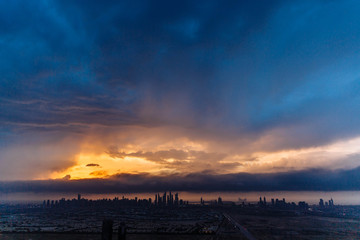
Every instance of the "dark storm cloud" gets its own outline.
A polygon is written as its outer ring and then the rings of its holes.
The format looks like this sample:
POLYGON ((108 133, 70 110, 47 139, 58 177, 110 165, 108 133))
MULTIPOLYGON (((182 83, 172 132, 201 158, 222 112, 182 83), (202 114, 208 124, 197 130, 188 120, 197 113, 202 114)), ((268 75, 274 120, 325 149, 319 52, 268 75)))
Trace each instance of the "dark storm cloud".
MULTIPOLYGON (((219 113, 224 114, 221 108, 228 97, 223 94, 238 95, 247 100, 244 104, 235 99, 241 111, 245 110, 244 115, 234 119, 249 128, 263 128, 272 123, 272 117, 275 113, 278 120, 284 120, 281 112, 289 109, 274 109, 261 103, 265 100, 277 101, 290 87, 299 85, 299 79, 291 79, 299 72, 308 72, 310 67, 307 59, 319 60, 319 66, 349 52, 357 49, 355 45, 357 31, 348 24, 356 24, 352 11, 336 25, 332 20, 332 15, 319 10, 320 7, 338 7, 338 15, 352 7, 351 3, 326 3, 319 1, 313 4, 297 2, 290 4, 277 1, 228 1, 224 2, 216 1, 171 1, 110 1, 102 4, 97 1, 56 1, 31 3, 19 1, 8 3, 2 3, 3 33, 2 44, 4 65, 2 71, 4 101, 11 100, 4 104, 7 113, 1 117, 7 122, 60 123, 77 122, 111 124, 134 123, 139 114, 134 107, 127 108, 128 100, 143 103, 147 96, 153 100, 152 104, 161 104, 160 120, 174 121, 178 115, 192 113, 191 123, 203 122, 207 118, 219 113), (229 68, 238 64, 241 70, 237 73, 229 72, 232 76, 219 76, 219 68, 229 68), (266 53, 278 52, 277 56, 258 58, 264 47, 266 53), (26 109, 22 104, 10 102, 19 96, 26 103, 26 109), (309 20, 319 20, 313 27, 307 28, 309 20), (286 41, 282 48, 278 45, 287 38, 295 38, 292 42, 286 41), (330 27, 321 17, 331 20, 335 25, 330 27), (267 77, 255 71, 268 71, 273 68, 267 77), (256 115, 243 108, 258 108, 256 115), (290 11, 300 15, 294 21, 290 11), (251 122, 244 122, 244 116, 250 117, 251 122), (322 32, 312 35, 318 28, 322 28, 322 32), (219 93, 230 86, 235 89, 219 93), (329 48, 322 47, 325 38, 329 48), (287 18, 293 21, 292 25, 286 23, 287 18), (311 11, 319 11, 317 15, 311 15, 311 11), (349 39, 347 34, 352 35, 355 39, 349 39), (270 38, 267 43, 261 38, 270 38), (289 66, 287 58, 293 62, 289 66), (241 64, 243 58, 248 61, 241 64), (254 66, 248 69, 250 62, 254 66), (265 79, 256 79, 257 75, 265 79), (255 95, 257 99, 252 99, 251 95, 255 95), (185 103, 180 100, 186 98, 185 103)), ((229 103, 229 117, 235 117, 239 112, 229 103)))
POLYGON ((7 3, 1 3, 1 22, 8 27, 2 28, 1 43, 1 76, 0 100, 2 111, 0 118, 1 123, 12 128, 27 126, 36 130, 59 130, 68 129, 73 132, 76 124, 93 124, 108 125, 133 123, 137 122, 125 107, 117 109, 114 105, 130 102, 121 98, 129 97, 128 91, 119 87, 112 91, 103 87, 94 78, 89 65, 91 60, 91 42, 84 33, 70 22, 55 6, 53 2, 37 2, 14 1, 7 3))
MULTIPOLYGON (((295 149, 318 146, 346 138, 359 136, 360 130, 359 86, 360 72, 360 23, 358 16, 360 5, 355 1, 180 1, 26 1, 16 0, 0 2, 0 149, 17 148, 24 135, 35 133, 33 144, 42 142, 43 134, 52 134, 53 139, 78 138, 92 134, 102 138, 121 132, 116 129, 134 125, 149 128, 161 126, 178 127, 184 130, 181 137, 200 142, 211 142, 211 146, 225 145, 233 153, 295 149), (98 128, 112 128, 105 132, 98 128), (269 141, 260 141, 270 136, 269 141)), ((148 159, 162 160, 162 156, 143 151, 136 153, 148 159)), ((11 152, 4 158, 0 153, 0 162, 12 162, 11 152)), ((198 155, 198 159, 213 157, 198 155)), ((173 163, 178 164, 181 158, 173 163)))
MULTIPOLYGON (((0 192, 4 193, 25 192, 59 192, 76 193, 80 192, 85 193, 106 193, 168 191, 190 191, 194 192, 199 191, 203 192, 220 191, 274 191, 278 190, 289 191, 300 191, 304 190, 309 191, 316 190, 327 191, 350 190, 359 190, 360 182, 360 169, 357 168, 349 170, 342 170, 332 171, 321 169, 312 169, 308 170, 279 173, 265 174, 250 174, 244 173, 220 175, 216 175, 206 172, 181 175, 153 176, 149 174, 121 174, 112 176, 107 179, 60 180, 27 181, 5 182, 0 182, 0 192)), ((107 172, 94 172, 94 176, 104 176, 107 172)))
POLYGON ((56 1, 40 2, 13 1, 1 3, 2 30, 1 45, 2 65, 1 70, 1 123, 12 129, 19 129, 85 131, 88 124, 97 124, 106 126, 176 124, 181 126, 205 128, 214 132, 214 136, 237 134, 261 135, 270 129, 290 126, 289 135, 296 134, 299 125, 307 135, 292 143, 290 148, 310 144, 316 144, 357 133, 358 114, 354 114, 357 96, 351 96, 351 84, 356 84, 358 74, 349 72, 359 66, 355 63, 358 59, 352 54, 360 50, 358 45, 359 29, 357 18, 358 4, 350 1, 296 1, 292 2, 274 1, 150 1, 56 1), (349 71, 346 81, 341 82, 341 71, 349 71), (335 69, 335 77, 331 72, 338 63, 351 66, 335 69), (321 75, 315 80, 310 78, 325 69, 327 76, 321 75), (333 111, 341 113, 341 118, 332 118, 333 111), (353 128, 341 128, 342 123, 350 124, 353 128))
MULTIPOLYGON (((134 124, 151 124, 152 121, 171 122, 181 115, 193 110, 189 104, 194 106, 198 112, 208 111, 205 105, 218 102, 213 97, 211 82, 217 81, 213 76, 218 61, 228 56, 231 50, 239 48, 238 42, 245 38, 252 29, 262 25, 274 3, 260 2, 255 4, 232 1, 225 3, 214 1, 193 2, 189 1, 170 2, 166 1, 138 1, 134 3, 129 1, 100 3, 96 1, 56 1, 31 3, 19 1, 2 4, 4 23, 17 22, 4 29, 3 50, 4 61, 3 76, 3 105, 6 110, 2 121, 11 127, 17 124, 30 123, 37 124, 34 129, 64 129, 73 123, 113 125, 134 124), (159 120, 152 116, 140 116, 137 107, 148 109, 153 107, 145 104, 148 97, 154 100, 153 104, 159 104, 169 100, 169 105, 162 107, 159 120), (210 92, 204 90, 201 95, 194 94, 205 87, 208 83, 210 92), (183 98, 188 98, 187 102, 181 103, 183 98), (254 17, 253 11, 258 12, 254 17)), ((201 120, 194 117, 189 122, 201 120)))

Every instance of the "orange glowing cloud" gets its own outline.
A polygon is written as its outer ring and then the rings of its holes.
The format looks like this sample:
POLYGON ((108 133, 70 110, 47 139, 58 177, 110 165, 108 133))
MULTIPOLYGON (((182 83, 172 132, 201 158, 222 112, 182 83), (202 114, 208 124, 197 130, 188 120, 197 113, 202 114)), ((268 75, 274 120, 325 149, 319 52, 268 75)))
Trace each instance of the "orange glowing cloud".
POLYGON ((65 170, 65 171, 53 173, 51 178, 61 178, 66 175, 70 175, 72 179, 95 178, 101 178, 120 173, 127 173, 143 171, 146 172, 150 172, 158 170, 160 168, 156 164, 139 158, 135 158, 127 157, 122 159, 112 158, 107 153, 99 154, 85 153, 81 153, 76 156, 76 165, 65 170), (94 169, 87 166, 90 163, 94 164, 95 161, 97 165, 101 166, 101 170, 95 172, 94 169))
POLYGON ((219 174, 245 172, 253 173, 286 171, 325 167, 333 169, 357 167, 360 162, 353 158, 360 152, 360 138, 345 140, 322 146, 298 149, 261 151, 255 146, 259 145, 273 144, 274 139, 270 136, 261 139, 253 144, 242 145, 237 142, 209 142, 191 140, 180 135, 175 131, 171 132, 163 129, 131 127, 122 130, 121 134, 116 132, 86 138, 79 149, 79 153, 72 157, 74 164, 66 169, 54 171, 49 178, 62 178, 67 175, 71 175, 71 179, 96 178, 106 178, 121 173, 147 173, 156 175, 162 173, 181 173, 185 174, 194 172, 211 171, 219 174), (240 144, 241 148, 236 149, 240 144), (250 149, 245 149, 246 145, 250 149))

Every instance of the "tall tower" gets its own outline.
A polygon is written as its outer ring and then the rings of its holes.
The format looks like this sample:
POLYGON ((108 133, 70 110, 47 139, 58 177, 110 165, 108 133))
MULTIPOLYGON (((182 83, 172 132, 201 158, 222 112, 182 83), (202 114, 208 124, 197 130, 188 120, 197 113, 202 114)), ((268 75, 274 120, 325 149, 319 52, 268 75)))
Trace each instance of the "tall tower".
POLYGON ((172 195, 171 190, 169 193, 170 197, 169 195, 170 200, 170 204, 168 205, 173 205, 174 201, 173 194, 172 195))
POLYGON ((179 205, 179 200, 178 193, 176 193, 175 196, 175 205, 179 205))
POLYGON ((166 205, 166 192, 164 192, 162 201, 163 205, 166 205))

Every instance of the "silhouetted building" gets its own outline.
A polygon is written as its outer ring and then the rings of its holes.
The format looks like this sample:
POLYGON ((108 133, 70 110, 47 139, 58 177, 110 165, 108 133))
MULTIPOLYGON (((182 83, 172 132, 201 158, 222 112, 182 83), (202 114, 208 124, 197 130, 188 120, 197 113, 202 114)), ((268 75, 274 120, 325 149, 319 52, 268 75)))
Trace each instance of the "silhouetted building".
POLYGON ((179 200, 178 193, 176 193, 175 196, 175 205, 179 205, 179 200))
POLYGON ((161 199, 163 198, 161 198, 159 193, 158 192, 157 197, 156 205, 160 206, 161 204, 161 199))
POLYGON ((308 204, 304 201, 300 201, 298 204, 299 208, 303 210, 307 210, 309 208, 308 204))
POLYGON ((173 205, 173 196, 170 190, 168 198, 168 205, 171 206, 173 205))
POLYGON ((113 221, 108 219, 104 219, 106 220, 103 220, 102 228, 102 232, 101 239, 104 240, 112 240, 113 226, 113 221))
POLYGON ((164 192, 162 200, 163 205, 166 205, 166 192, 164 192))
POLYGON ((287 204, 284 197, 283 200, 276 199, 275 201, 275 205, 274 206, 278 208, 283 208, 287 207, 287 204))
POLYGON ((124 222, 121 222, 119 227, 118 230, 118 240, 126 240, 126 226, 124 222))
POLYGON ((223 205, 222 199, 219 195, 218 200, 218 205, 223 205))
POLYGON ((263 200, 260 196, 259 200, 258 205, 262 206, 266 206, 267 202, 266 204, 266 197, 263 198, 263 200))

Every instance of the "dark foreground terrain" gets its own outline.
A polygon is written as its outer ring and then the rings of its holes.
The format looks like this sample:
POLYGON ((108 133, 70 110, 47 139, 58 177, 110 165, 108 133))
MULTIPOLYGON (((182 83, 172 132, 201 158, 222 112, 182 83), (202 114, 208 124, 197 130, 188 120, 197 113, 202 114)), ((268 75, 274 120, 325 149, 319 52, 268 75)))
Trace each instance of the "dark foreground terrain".
POLYGON ((304 240, 306 239, 311 240, 316 239, 320 240, 335 239, 344 239, 348 240, 353 239, 360 239, 360 220, 347 219, 328 217, 306 216, 279 217, 269 216, 257 216, 249 215, 233 214, 233 218, 250 232, 251 232, 256 239, 298 239, 304 240))
POLYGON ((333 205, 331 201, 326 205, 309 205, 303 202, 298 204, 275 200, 271 205, 261 201, 256 204, 224 204, 208 205, 204 204, 162 205, 153 205, 149 204, 143 205, 130 203, 124 204, 117 201, 105 201, 97 203, 88 203, 74 200, 63 206, 13 205, 0 205, 0 240, 7 240, 73 240, 100 240, 104 222, 110 221, 112 228, 109 233, 113 232, 113 239, 118 239, 117 233, 121 226, 125 226, 127 240, 157 239, 162 240, 168 239, 175 240, 189 239, 210 240, 274 239, 324 240, 329 239, 360 239, 360 206, 347 206, 333 205))
MULTIPOLYGON (((0 239, 5 240, 45 240, 49 239, 56 240, 101 240, 101 236, 98 234, 69 234, 47 233, 13 233, 9 234, 0 234, 0 239)), ((126 240, 147 240, 145 239, 153 240, 163 240, 167 239, 178 240, 183 240, 187 239, 191 240, 193 239, 206 240, 210 240, 217 239, 213 236, 195 235, 184 235, 178 236, 174 235, 170 235, 142 234, 128 234, 126 240)), ((117 239, 117 237, 114 233, 113 239, 117 239)))

